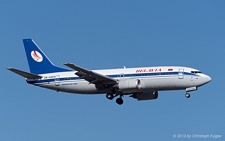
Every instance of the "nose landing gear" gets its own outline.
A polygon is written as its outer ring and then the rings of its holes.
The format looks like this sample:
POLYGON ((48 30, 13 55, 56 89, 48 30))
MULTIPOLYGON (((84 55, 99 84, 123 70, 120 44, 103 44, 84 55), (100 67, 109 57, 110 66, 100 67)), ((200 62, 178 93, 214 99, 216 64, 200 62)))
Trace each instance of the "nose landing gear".
POLYGON ((197 87, 196 86, 192 87, 186 88, 186 92, 185 96, 186 98, 190 98, 190 94, 188 92, 197 90, 197 87))

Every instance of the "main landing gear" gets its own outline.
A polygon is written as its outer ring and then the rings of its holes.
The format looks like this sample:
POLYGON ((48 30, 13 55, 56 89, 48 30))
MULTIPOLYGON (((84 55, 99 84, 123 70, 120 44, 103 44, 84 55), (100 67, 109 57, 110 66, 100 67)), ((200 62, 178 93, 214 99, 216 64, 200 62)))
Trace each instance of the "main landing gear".
POLYGON ((112 100, 114 97, 114 95, 110 93, 107 93, 106 96, 107 99, 112 100))
POLYGON ((123 101, 122 96, 124 95, 117 95, 119 94, 114 95, 110 93, 107 93, 106 96, 107 99, 111 100, 115 97, 120 96, 120 97, 116 99, 116 103, 120 105, 124 104, 123 103, 123 101))
POLYGON ((185 96, 186 98, 190 98, 190 94, 188 93, 186 93, 185 96))
POLYGON ((117 104, 122 105, 123 104, 123 100, 121 96, 119 97, 121 98, 117 98, 116 101, 117 104))

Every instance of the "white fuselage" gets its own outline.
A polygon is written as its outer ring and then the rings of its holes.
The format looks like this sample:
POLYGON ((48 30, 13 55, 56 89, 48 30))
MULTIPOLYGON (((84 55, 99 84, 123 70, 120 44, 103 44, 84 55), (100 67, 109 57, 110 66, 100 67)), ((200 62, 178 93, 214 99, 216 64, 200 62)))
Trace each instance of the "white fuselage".
MULTIPOLYGON (((124 89, 119 89, 120 93, 126 94, 138 92, 158 91, 169 90, 179 90, 186 89, 194 87, 198 87, 207 83, 212 79, 208 76, 195 69, 186 67, 162 66, 158 66, 156 67, 129 68, 116 69, 94 70, 92 71, 104 75, 105 75, 118 81, 118 83, 124 81, 123 85, 128 88, 124 89), (138 87, 132 87, 137 82, 132 80, 138 80, 138 87)), ((70 71, 66 72, 52 73, 42 74, 39 75, 43 77, 37 80, 27 79, 28 83, 36 85, 42 87, 58 91, 69 92, 69 93, 90 94, 107 93, 111 91, 107 90, 108 89, 102 90, 97 89, 95 84, 91 84, 85 80, 76 75, 76 71, 70 71)))

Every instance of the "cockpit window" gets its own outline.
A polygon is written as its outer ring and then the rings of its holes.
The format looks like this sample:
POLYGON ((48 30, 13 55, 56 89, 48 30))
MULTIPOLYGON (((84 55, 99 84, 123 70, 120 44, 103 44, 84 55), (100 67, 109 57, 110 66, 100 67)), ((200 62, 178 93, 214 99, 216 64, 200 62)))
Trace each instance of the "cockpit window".
POLYGON ((202 73, 199 71, 191 71, 191 73, 197 74, 198 73, 202 73))

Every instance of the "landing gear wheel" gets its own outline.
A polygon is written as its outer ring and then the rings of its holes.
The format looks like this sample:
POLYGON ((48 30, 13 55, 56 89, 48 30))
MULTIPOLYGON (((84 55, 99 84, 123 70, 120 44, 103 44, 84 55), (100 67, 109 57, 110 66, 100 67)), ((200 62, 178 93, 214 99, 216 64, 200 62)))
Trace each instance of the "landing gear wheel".
POLYGON ((117 104, 122 105, 123 103, 123 99, 121 98, 117 98, 116 101, 117 104))
POLYGON ((190 98, 190 94, 188 93, 186 93, 185 96, 186 98, 190 98))
POLYGON ((106 96, 107 99, 112 100, 114 97, 114 95, 110 93, 107 93, 106 96))

